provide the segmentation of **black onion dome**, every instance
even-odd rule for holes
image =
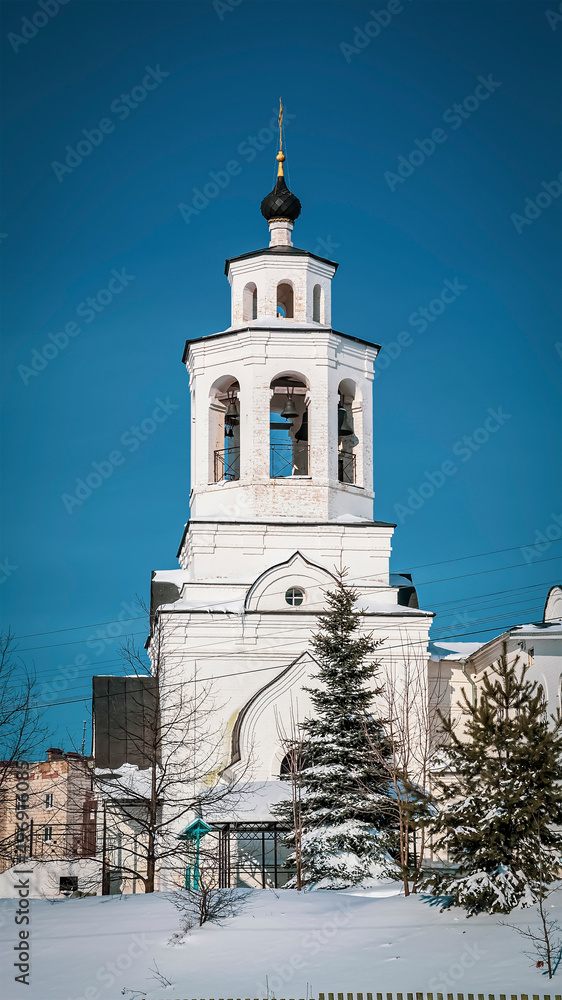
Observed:
[[[261,213],[268,222],[277,219],[287,219],[294,222],[300,214],[301,210],[301,204],[298,198],[290,192],[286,185],[284,175],[279,175],[277,179],[274,189],[264,198],[261,204]]]

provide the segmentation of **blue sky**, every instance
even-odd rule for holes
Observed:
[[[293,241],[341,263],[333,286],[333,327],[387,347],[375,384],[375,518],[397,522],[392,569],[414,572],[422,606],[439,611],[433,635],[486,639],[512,623],[539,618],[548,586],[560,577],[560,450],[560,189],[560,80],[562,23],[547,17],[548,2],[325,2],[129,2],[71,0],[50,17],[37,3],[5,2],[2,8],[2,120],[3,395],[2,616],[20,638],[22,655],[49,687],[49,718],[59,745],[80,742],[93,673],[120,672],[117,634],[145,632],[133,603],[137,594],[147,598],[151,569],[172,567],[189,506],[188,383],[181,361],[184,340],[226,328],[229,322],[229,286],[223,274],[224,259],[265,245],[268,233],[258,205],[274,182],[276,145],[267,130],[281,92],[285,103],[288,180],[304,206]],[[234,159],[239,167],[218,195],[186,221],[179,210]],[[108,476],[79,506],[63,501],[96,466]]]

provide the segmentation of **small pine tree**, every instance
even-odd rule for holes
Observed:
[[[491,672],[484,677],[482,690],[476,704],[471,703],[464,692],[464,709],[468,716],[465,740],[458,737],[450,720],[441,719],[448,742],[444,748],[448,774],[437,781],[440,806],[433,825],[438,847],[447,847],[449,859],[457,868],[453,878],[444,874],[433,882],[433,891],[448,897],[444,905],[457,904],[466,909],[469,915],[481,912],[506,913],[519,903],[531,905],[538,897],[540,887],[559,878],[562,837],[553,827],[562,823],[561,717],[548,721],[544,693],[540,685],[527,679],[528,667],[519,667],[519,656],[509,665],[505,642],[501,657]]]
[[[359,883],[371,874],[374,863],[382,860],[389,843],[395,810],[389,794],[389,772],[383,761],[391,757],[391,748],[381,721],[373,716],[371,709],[374,698],[381,692],[373,683],[379,667],[370,657],[379,644],[369,636],[357,636],[361,614],[354,609],[358,593],[344,585],[342,572],[336,590],[327,594],[328,611],[319,616],[319,626],[311,644],[321,667],[315,677],[323,686],[309,689],[316,716],[300,724],[299,824],[300,882],[305,885],[318,884],[326,888],[341,888]],[[276,807],[276,814],[295,826],[294,802],[283,802]],[[293,831],[286,842],[296,844]]]

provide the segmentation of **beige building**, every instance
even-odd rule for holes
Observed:
[[[78,859],[92,857],[96,850],[96,820],[97,804],[92,790],[91,759],[74,752],[65,753],[57,748],[49,748],[45,761],[30,763],[28,771],[21,770],[21,765],[5,766],[4,778],[0,787],[0,873],[5,872],[22,861],[57,862],[58,888],[71,891],[79,887],[77,874],[65,874],[65,863],[72,865]]]

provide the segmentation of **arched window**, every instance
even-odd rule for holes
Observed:
[[[338,388],[338,480],[343,483],[355,484],[357,480],[356,457],[356,448],[359,443],[359,439],[356,433],[353,406],[355,399],[355,383],[350,379],[343,379]]]
[[[283,375],[273,380],[271,384],[270,419],[270,478],[283,478],[308,475],[309,459],[309,439],[308,412],[306,396],[307,388],[305,382],[295,375]]]
[[[250,321],[257,318],[257,288],[255,282],[250,282],[244,287],[243,294],[243,317],[244,321]]]
[[[293,318],[294,312],[294,299],[292,286],[286,282],[282,282],[277,287],[277,316],[283,318]]]
[[[230,375],[217,380],[211,390],[209,440],[210,450],[211,482],[233,481],[240,479],[240,417],[239,382]]]
[[[322,290],[320,285],[316,284],[313,289],[313,321],[320,323],[321,321],[321,308]]]

